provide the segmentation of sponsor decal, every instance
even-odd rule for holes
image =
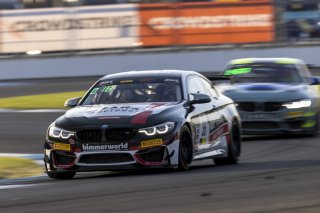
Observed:
[[[35,20],[23,20],[12,23],[15,30],[19,32],[52,31],[57,31],[75,29],[89,29],[110,28],[121,27],[132,26],[135,22],[136,16],[117,16],[88,18],[74,19],[69,18],[56,20],[52,19],[41,19],[39,18]]]
[[[69,143],[71,144],[75,144],[75,141],[73,139],[69,139]]]
[[[120,83],[123,84],[128,83],[132,83],[134,81],[132,80],[121,80]]]
[[[180,82],[179,79],[165,79],[164,82],[167,83],[171,83],[178,84]]]
[[[228,132],[229,130],[228,123],[225,123],[225,124],[221,126],[217,129],[214,132],[210,133],[209,137],[209,141],[211,142],[217,139],[222,135]]]
[[[224,74],[225,75],[236,75],[248,73],[252,71],[252,68],[238,68],[236,69],[226,70]]]
[[[242,15],[230,15],[208,16],[201,16],[179,17],[158,17],[150,19],[148,23],[149,26],[156,30],[181,29],[194,29],[198,28],[203,29],[214,28],[245,27],[243,28],[252,27],[268,27],[272,26],[272,14],[244,14]]]
[[[149,78],[151,79],[141,79],[140,82],[156,82],[157,80],[158,79],[153,79]]]
[[[85,151],[95,151],[112,150],[127,150],[128,148],[128,143],[122,143],[118,144],[108,144],[98,145],[86,144],[82,144],[82,150]]]
[[[116,88],[116,85],[110,85],[112,86],[107,86],[102,89],[102,92],[108,93],[112,91]]]
[[[151,103],[149,107],[147,108],[152,108],[150,109],[162,106],[166,104],[167,103]]]
[[[70,151],[71,149],[71,148],[70,144],[60,143],[54,142],[53,149],[57,150]]]
[[[85,106],[69,110],[66,114],[67,117],[76,117],[80,114],[89,117],[94,117],[97,119],[105,120],[110,119],[118,119],[124,117],[131,116],[135,117],[134,122],[142,123],[146,121],[150,114],[155,114],[159,113],[167,108],[167,103],[162,103],[160,104],[154,104],[128,105],[130,104],[122,105],[99,105]]]
[[[24,52],[30,50],[55,51],[59,50],[84,49],[95,49],[103,47],[107,48],[114,47],[130,47],[138,42],[138,13],[136,4],[129,4],[120,6],[112,5],[83,7],[61,8],[48,8],[34,9],[31,13],[23,10],[5,11],[1,11],[1,30],[5,35],[1,38],[1,42],[7,45],[1,45],[1,52]],[[46,0],[37,0],[38,2],[49,2]],[[69,41],[73,44],[68,45]],[[102,40],[108,42],[101,42]]]
[[[292,112],[288,112],[287,115],[289,117],[299,117],[304,116],[304,112],[300,111],[296,111]]]
[[[162,139],[153,139],[149,140],[141,141],[141,147],[144,148],[155,146],[163,145],[163,143]]]
[[[99,86],[101,86],[113,84],[113,80],[107,80],[109,81],[100,82]]]
[[[116,85],[109,85],[111,86],[106,86],[102,87],[101,92],[103,92],[108,93],[113,91],[116,87]],[[100,89],[100,87],[99,87],[97,88],[91,89],[93,90],[89,93],[92,95],[98,94],[97,93]]]
[[[259,113],[257,114],[240,114],[241,118],[244,119],[254,119],[258,120],[261,119],[259,120],[270,119],[276,119],[281,117],[281,114],[275,113]]]
[[[89,93],[93,95],[94,95],[98,92],[99,88],[95,88]]]
[[[102,129],[106,129],[110,126],[108,125],[102,125],[101,127]]]
[[[220,118],[209,123],[209,128],[210,128],[209,132],[211,133],[213,132],[222,125],[226,123],[227,123],[227,121],[225,117],[223,116],[220,117]]]
[[[105,117],[100,117],[97,119],[102,120],[107,120],[116,119],[120,119],[120,117],[118,116],[103,116]]]
[[[121,107],[115,106],[111,106],[109,107],[105,107],[100,110],[100,113],[116,112],[130,112],[135,113],[139,111],[139,108],[138,107],[124,106],[119,106]]]
[[[235,4],[225,4],[214,2],[189,3],[191,2],[172,4],[163,4],[160,8],[156,3],[155,5],[145,4],[141,4],[139,13],[140,23],[140,34],[145,35],[140,38],[143,46],[180,45],[209,44],[241,43],[264,42],[270,42],[274,40],[274,29],[275,24],[274,13],[274,7],[271,0],[253,0],[249,2],[239,1]],[[178,33],[171,33],[173,30]]]

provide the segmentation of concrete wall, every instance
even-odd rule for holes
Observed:
[[[166,69],[180,69],[200,71],[204,72],[221,70],[228,60],[246,57],[292,57],[304,59],[307,64],[320,64],[320,46],[312,47],[272,48],[250,49],[204,50],[198,50],[178,52],[149,52],[114,54],[96,55],[85,55],[63,56],[48,58],[50,57],[27,58],[23,57],[19,58],[5,59],[0,59],[0,80],[35,78],[60,77],[82,76],[103,75],[117,72],[133,70]]]

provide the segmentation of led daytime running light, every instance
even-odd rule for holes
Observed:
[[[58,128],[54,126],[51,126],[49,129],[49,136],[56,138],[67,139],[74,135],[74,132],[68,131]]]
[[[297,101],[284,104],[281,106],[284,106],[289,109],[293,109],[306,107],[310,107],[312,102],[310,101],[312,100],[300,100],[302,101]]]
[[[144,128],[139,130],[139,133],[142,133],[148,136],[152,136],[158,134],[164,134],[170,131],[174,128],[174,122],[168,122],[166,123],[150,127]]]

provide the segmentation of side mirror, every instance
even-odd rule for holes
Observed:
[[[320,78],[316,77],[310,77],[309,80],[310,83],[308,84],[313,85],[320,85]]]
[[[207,103],[211,101],[211,100],[210,96],[209,96],[205,94],[197,93],[191,93],[192,96],[193,94],[194,99],[190,101],[192,102],[189,103],[194,104],[198,104]]]
[[[77,97],[73,98],[66,100],[65,104],[63,105],[68,108],[72,108],[78,105],[79,101],[80,101],[81,97]]]

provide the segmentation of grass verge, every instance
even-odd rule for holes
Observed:
[[[44,172],[42,168],[34,162],[32,160],[20,158],[12,157],[0,157],[0,179],[7,178],[22,178],[41,175]]]
[[[1,98],[0,101],[0,108],[19,109],[63,109],[64,107],[64,103],[67,99],[75,97],[82,97],[85,93],[85,91],[75,91],[73,92],[53,93],[47,94],[31,95],[25,96],[21,96],[5,98]]]

